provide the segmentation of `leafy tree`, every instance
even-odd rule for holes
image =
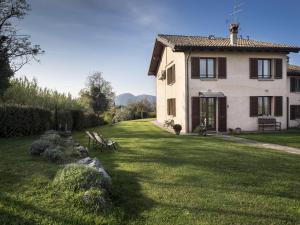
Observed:
[[[36,56],[44,52],[41,49],[39,45],[32,45],[29,35],[23,35],[19,34],[16,27],[16,23],[23,19],[26,14],[30,11],[30,5],[24,0],[0,0],[0,61],[1,75],[0,80],[4,82],[4,84],[0,86],[0,93],[2,93],[7,86],[10,77],[23,66],[27,63],[33,59],[37,60]]]
[[[14,78],[10,80],[10,86],[3,95],[3,100],[5,103],[12,104],[25,105],[44,108],[46,109],[53,110],[57,107],[59,110],[66,109],[83,109],[84,107],[78,99],[72,98],[71,94],[64,94],[47,88],[43,88],[39,87],[36,79],[29,80],[25,77],[23,78]]]
[[[146,99],[148,98],[145,98],[141,100],[136,102],[132,102],[128,104],[128,106],[129,110],[133,113],[139,113],[141,118],[143,119],[144,117],[144,113],[147,112],[152,112],[154,110],[152,104]]]
[[[96,72],[88,76],[86,88],[80,91],[81,100],[82,99],[88,99],[90,104],[94,111],[98,116],[109,109],[110,109],[112,105],[113,107],[115,94],[112,90],[112,87],[110,83],[104,79],[102,73],[100,72]]]
[[[0,56],[0,97],[3,96],[4,93],[10,85],[9,80],[13,75],[13,72],[10,67],[9,64],[7,57],[3,56]]]

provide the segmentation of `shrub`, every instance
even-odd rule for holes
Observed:
[[[62,148],[58,147],[50,148],[52,147],[48,148],[44,151],[42,155],[47,159],[52,162],[62,162],[64,158],[64,154],[62,150]]]
[[[205,136],[207,135],[207,130],[205,126],[200,125],[196,127],[193,132],[195,133],[199,133],[197,134]]]
[[[51,111],[39,108],[22,106],[12,105],[0,105],[0,137],[26,136],[39,134],[50,128],[51,124]]]
[[[106,112],[103,114],[104,116],[103,120],[104,118],[104,123],[107,124],[112,124],[113,123],[113,119],[114,115],[110,112]]]
[[[72,130],[80,130],[84,129],[85,125],[85,116],[83,111],[81,110],[73,110],[69,111],[71,112],[73,123]]]
[[[68,110],[59,110],[57,113],[57,128],[60,130],[71,130],[73,125],[73,120],[71,112]]]
[[[175,134],[179,135],[181,130],[182,130],[182,126],[179,124],[175,124],[174,126],[173,124],[173,130],[177,133]]]
[[[82,200],[84,206],[96,211],[103,211],[107,209],[111,206],[111,202],[109,198],[107,196],[105,190],[104,190],[101,188],[92,188],[83,193]]]
[[[97,188],[101,187],[101,186],[103,182],[103,177],[101,173],[100,173],[95,169],[84,165],[76,164],[69,164],[64,168],[59,171],[55,177],[53,183],[53,185],[61,190],[70,191],[74,191],[87,190],[94,187]]]
[[[53,133],[54,134],[49,133],[51,134],[45,134],[40,137],[42,138],[40,139],[45,140],[49,142],[53,145],[58,145],[63,144],[63,140],[60,136],[60,135]]]
[[[102,125],[104,124],[104,120],[103,117],[99,117],[95,114],[93,113],[89,113],[91,114],[85,114],[84,117],[84,128],[88,128]]]
[[[44,139],[39,139],[35,141],[34,141],[31,146],[29,150],[29,153],[32,155],[39,155],[41,154],[48,148],[52,145],[48,140]]]
[[[147,117],[150,118],[156,118],[156,113],[154,112],[148,112],[148,113]]]
[[[120,109],[116,109],[116,112],[114,116],[113,121],[116,123],[117,122],[129,120],[133,119],[133,116],[131,112],[126,108],[118,108]]]

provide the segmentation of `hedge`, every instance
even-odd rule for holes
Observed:
[[[97,115],[92,113],[86,114],[81,110],[58,110],[57,113],[45,109],[34,107],[15,105],[0,105],[0,137],[28,136],[33,135],[40,134],[47,130],[52,128],[60,130],[81,130],[87,128],[103,125],[104,121],[102,117],[98,117]]]
[[[26,136],[40,134],[46,130],[50,129],[52,123],[51,118],[51,111],[35,107],[20,106],[6,105],[0,105],[0,137]]]

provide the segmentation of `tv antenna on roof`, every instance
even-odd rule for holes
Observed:
[[[238,0],[234,0],[234,4],[233,11],[230,13],[231,21],[232,24],[238,24],[238,19],[237,14],[243,11],[241,8],[244,4],[245,3],[238,3]]]

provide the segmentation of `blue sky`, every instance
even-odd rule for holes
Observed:
[[[33,62],[25,66],[18,72],[17,76],[36,77],[41,85],[63,92],[69,92],[75,96],[84,87],[87,75],[95,71],[102,71],[106,80],[110,81],[117,94],[128,92],[135,94],[155,94],[155,81],[153,77],[148,77],[147,74],[155,38],[158,33],[171,34],[228,36],[228,19],[233,7],[234,0],[181,0],[177,1],[165,0],[33,0],[29,0],[33,11],[19,24],[20,33],[31,34],[33,44],[40,44],[45,51],[40,63]],[[299,16],[300,0],[242,0],[242,11],[238,16],[241,27],[240,34],[244,36],[249,35],[251,39],[300,45],[300,21]],[[300,65],[300,54],[291,54],[291,63]]]

